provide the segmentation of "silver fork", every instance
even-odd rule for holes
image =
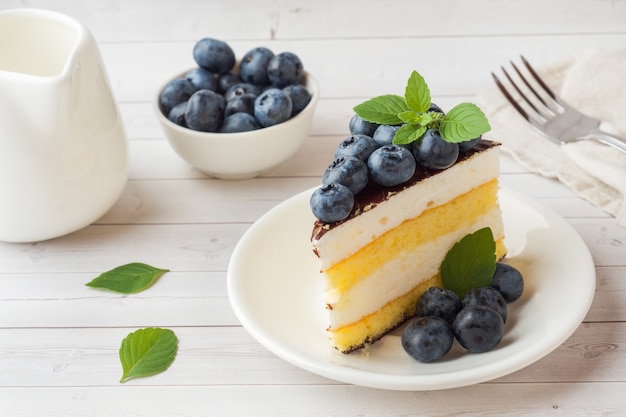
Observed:
[[[582,140],[594,140],[614,147],[626,153],[626,140],[599,130],[600,120],[587,116],[570,106],[553,92],[539,76],[525,58],[521,56],[522,61],[526,69],[532,78],[523,75],[522,71],[511,61],[511,65],[525,87],[520,87],[521,83],[514,81],[504,67],[501,68],[509,83],[528,106],[523,107],[492,71],[491,73],[497,86],[507,99],[514,107],[528,122],[553,141],[562,144]],[[522,90],[527,90],[526,95]]]

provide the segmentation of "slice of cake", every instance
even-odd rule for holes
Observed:
[[[465,102],[445,113],[430,101],[430,94],[424,79],[414,71],[407,84],[405,96],[380,96],[355,107],[356,114],[350,124],[351,136],[340,144],[323,178],[323,185],[311,196],[311,208],[317,219],[312,232],[311,241],[325,281],[326,305],[329,315],[328,330],[332,346],[344,353],[352,352],[376,341],[414,315],[417,300],[429,287],[440,286],[439,267],[450,248],[468,234],[489,226],[496,242],[496,259],[501,260],[506,253],[502,217],[498,202],[499,176],[499,144],[480,139],[490,127],[483,113],[474,105]]]
[[[382,187],[370,181],[363,191],[356,195],[353,210],[347,218],[339,222],[327,223],[318,220],[314,226],[311,240],[326,283],[326,307],[329,313],[329,330],[332,346],[347,354],[375,341],[414,315],[417,300],[430,286],[441,286],[438,273],[440,264],[450,248],[466,235],[484,227],[491,227],[496,243],[498,260],[505,255],[503,222],[498,202],[499,144],[483,140],[470,150],[459,154],[459,158],[449,169],[432,171],[419,166],[410,180],[396,187]]]

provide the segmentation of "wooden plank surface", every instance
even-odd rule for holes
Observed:
[[[337,382],[295,367],[262,347],[240,324],[229,303],[226,287],[227,264],[239,239],[256,219],[289,197],[318,185],[337,143],[346,136],[353,106],[372,96],[391,92],[402,93],[408,73],[415,68],[427,78],[435,101],[446,108],[493,88],[489,73],[521,52],[539,67],[587,48],[626,48],[626,2],[589,0],[505,0],[439,1],[394,0],[387,2],[330,1],[186,0],[175,2],[160,0],[99,1],[91,0],[2,0],[0,10],[21,7],[42,7],[71,15],[87,25],[96,38],[129,137],[130,179],[118,203],[96,223],[71,235],[46,242],[22,244],[0,243],[0,416],[49,416],[331,416],[622,416],[626,405],[626,233],[612,217],[579,198],[559,182],[531,173],[505,153],[501,157],[501,186],[529,195],[564,218],[578,232],[590,250],[596,267],[597,283],[594,301],[583,323],[565,343],[534,364],[493,381],[450,390],[411,392],[376,390]],[[209,36],[227,40],[239,56],[254,46],[265,45],[277,52],[288,50],[298,53],[320,84],[321,95],[309,137],[293,159],[265,177],[246,181],[219,181],[205,177],[174,154],[155,119],[152,100],[164,80],[194,65],[190,50],[198,39]],[[166,373],[120,384],[119,344],[129,332],[148,325],[172,328],[179,337],[179,355]],[[108,269],[135,260],[170,269],[149,291],[127,296],[85,287],[85,283]]]

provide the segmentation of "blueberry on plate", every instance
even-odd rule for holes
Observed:
[[[480,353],[489,351],[498,345],[502,338],[504,333],[504,323],[501,316],[494,310],[488,307],[480,305],[472,305],[463,308],[457,315],[452,326],[454,336],[460,344],[467,350],[473,353]]]
[[[454,337],[449,325],[446,321],[439,317],[431,316],[419,317],[411,320],[405,328],[401,336],[401,342],[404,349],[409,355],[420,362],[427,363],[440,359],[448,353],[452,346]]]
[[[277,88],[283,88],[289,85],[296,84],[300,84],[304,74],[304,68],[300,59],[296,54],[289,52],[282,52],[272,57],[269,61],[267,67],[267,72],[271,85]]]
[[[420,296],[416,305],[416,316],[420,317],[431,316],[435,316],[444,319],[447,323],[451,325],[458,312],[462,309],[462,305],[461,301],[456,293],[450,290],[435,287],[431,287]]]
[[[411,152],[404,147],[397,145],[386,145],[375,150],[370,156],[367,162],[371,178],[377,183],[386,187],[390,187],[404,183],[412,177],[416,168],[416,162]]]
[[[463,306],[465,307],[473,305],[481,305],[494,309],[502,318],[503,322],[506,322],[508,311],[506,302],[504,298],[494,287],[488,286],[482,286],[473,288],[468,291],[463,299]]]
[[[185,78],[179,78],[170,81],[165,85],[159,96],[159,100],[164,113],[167,116],[172,109],[177,105],[188,100],[197,90],[189,80]]]
[[[496,269],[492,281],[491,286],[500,292],[508,304],[520,298],[523,293],[524,287],[524,282],[523,277],[519,270],[508,264],[497,262],[496,265]]]
[[[185,113],[185,119],[188,127],[194,130],[210,132],[217,132],[221,125],[224,115],[224,100],[222,96],[210,90],[200,90],[192,95],[188,102],[187,109]]]
[[[312,194],[310,200],[311,209],[314,215],[322,222],[331,223],[345,219],[350,213],[354,205],[354,197],[351,191],[346,187],[340,184],[332,183],[323,186],[315,190]]]
[[[252,114],[246,113],[238,112],[240,113],[234,113],[230,115],[225,118],[220,130],[221,133],[233,133],[249,131],[255,130],[261,128],[260,124],[258,122]]]
[[[274,53],[269,48],[263,47],[256,47],[246,53],[241,60],[239,67],[239,72],[240,76],[244,82],[259,85],[266,85],[270,83],[267,69],[269,61],[274,57]]]
[[[221,40],[210,38],[204,38],[195,43],[193,50],[193,58],[200,67],[204,68],[212,73],[221,74],[228,73],[234,66],[236,61],[234,52],[228,44]]]
[[[292,104],[291,100],[281,89],[271,88],[262,92],[255,100],[254,115],[262,126],[266,127],[278,124],[288,120],[291,116],[292,108]]]
[[[441,136],[439,131],[435,129],[430,129],[426,131],[421,140],[414,142],[413,149],[413,153],[418,163],[426,168],[433,169],[444,169],[449,167],[455,163],[459,154],[459,148],[458,144],[445,141]]]
[[[367,166],[361,159],[351,156],[343,156],[333,160],[333,161],[324,172],[322,180],[322,185],[328,185],[333,183],[337,183],[346,186],[355,195],[359,193],[367,184],[368,180],[368,171]]]

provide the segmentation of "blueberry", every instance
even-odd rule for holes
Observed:
[[[493,287],[500,292],[507,303],[515,301],[521,297],[524,287],[524,282],[523,277],[519,270],[507,264],[499,262],[496,265],[496,270],[491,285]]]
[[[257,96],[261,95],[262,89],[258,86],[243,82],[245,83],[240,83],[232,85],[228,88],[224,94],[224,98],[227,102],[230,101],[236,97],[246,94],[251,94]]]
[[[257,97],[256,95],[248,93],[240,95],[233,98],[229,101],[227,101],[225,109],[225,118],[235,113],[241,112],[246,113],[253,115],[254,113],[254,104]]]
[[[372,152],[378,148],[378,146],[374,140],[370,137],[365,135],[351,135],[343,140],[338,146],[335,151],[334,157],[337,158],[343,156],[354,156],[366,162]]]
[[[475,287],[467,292],[463,299],[463,306],[465,307],[473,305],[480,305],[488,307],[496,311],[502,318],[503,322],[506,322],[507,316],[507,305],[505,300],[501,294],[494,288],[490,286],[482,286],[480,287]]]
[[[328,185],[332,183],[337,183],[349,188],[353,195],[357,194],[367,185],[368,179],[368,170],[366,164],[358,158],[350,156],[336,158],[328,167],[323,174],[322,183],[324,185]]]
[[[416,307],[416,314],[418,317],[433,316],[439,317],[443,319],[451,325],[458,312],[462,309],[462,305],[461,301],[456,293],[450,290],[434,287],[430,287],[418,300]]]
[[[433,129],[429,129],[419,141],[414,142],[413,148],[413,152],[418,163],[426,168],[433,169],[444,169],[449,167],[455,163],[459,154],[459,146],[455,143],[451,143],[444,140],[441,136],[438,130]]]
[[[367,163],[370,173],[371,178],[377,183],[383,186],[390,187],[404,183],[412,177],[416,168],[416,163],[410,151],[403,147],[398,145],[386,145],[375,150],[370,156]]]
[[[184,102],[177,105],[171,110],[167,116],[169,120],[178,125],[183,127],[187,127],[185,119],[185,113],[187,109],[187,102]]]
[[[294,84],[299,84],[303,78],[304,72],[303,64],[300,59],[296,54],[289,52],[282,52],[272,57],[269,61],[267,67],[267,72],[270,82],[274,87],[281,88]]]
[[[475,147],[481,139],[482,135],[478,137],[467,141],[459,142],[458,144],[460,152],[465,152]]]
[[[448,353],[452,346],[454,339],[453,334],[448,323],[439,317],[430,316],[412,319],[405,328],[401,337],[401,342],[404,349],[409,355],[420,362],[427,363],[440,359]]]
[[[234,52],[228,44],[221,40],[210,38],[205,38],[200,40],[194,45],[193,52],[193,57],[199,66],[211,72],[211,73],[222,74],[228,73],[234,66],[236,61]]]
[[[229,73],[224,74],[220,74],[217,78],[217,87],[218,87],[217,91],[223,94],[233,85],[243,83],[243,81],[239,75],[240,74]]]
[[[200,90],[192,95],[188,102],[187,110],[185,114],[185,118],[188,127],[195,130],[213,132],[217,132],[223,120],[224,110],[224,101],[222,96],[210,90]]]
[[[476,353],[486,352],[494,348],[501,341],[504,331],[504,323],[501,316],[494,310],[488,307],[477,305],[465,307],[457,314],[452,327],[453,333],[458,342],[466,349],[471,352]]]
[[[308,105],[312,98],[312,95],[308,89],[302,85],[291,85],[282,89],[290,98],[293,106],[292,111],[292,117],[299,113]]]
[[[232,133],[249,131],[254,130],[261,128],[260,124],[258,122],[255,117],[248,113],[238,112],[240,113],[234,113],[230,115],[225,118],[220,131],[222,133]]]
[[[181,78],[172,80],[166,84],[160,94],[159,100],[165,116],[167,116],[172,109],[177,105],[188,100],[197,90],[190,81],[184,78]]]
[[[330,223],[345,219],[350,213],[354,205],[354,197],[351,191],[346,187],[340,184],[333,183],[320,187],[314,191],[310,199],[310,205],[313,213],[321,222]]]
[[[379,125],[376,129],[372,137],[376,143],[380,146],[389,145],[393,143],[393,139],[396,133],[401,126],[397,125],[398,126],[390,125]]]
[[[255,100],[254,115],[262,126],[266,127],[282,123],[290,118],[292,110],[292,104],[291,100],[282,90],[274,88],[270,88],[261,93]]]
[[[200,67],[192,69],[185,74],[185,78],[188,79],[197,90],[206,89],[213,91],[217,91],[217,80],[213,74],[205,69]]]
[[[362,134],[368,136],[373,137],[374,133],[379,126],[379,124],[373,123],[365,120],[358,115],[356,114],[351,117],[349,124],[350,133],[354,135],[357,134]]]
[[[267,69],[269,61],[274,57],[274,53],[269,49],[265,47],[256,47],[246,53],[241,60],[239,70],[240,76],[244,82],[245,82],[257,85],[266,85],[270,83]]]

